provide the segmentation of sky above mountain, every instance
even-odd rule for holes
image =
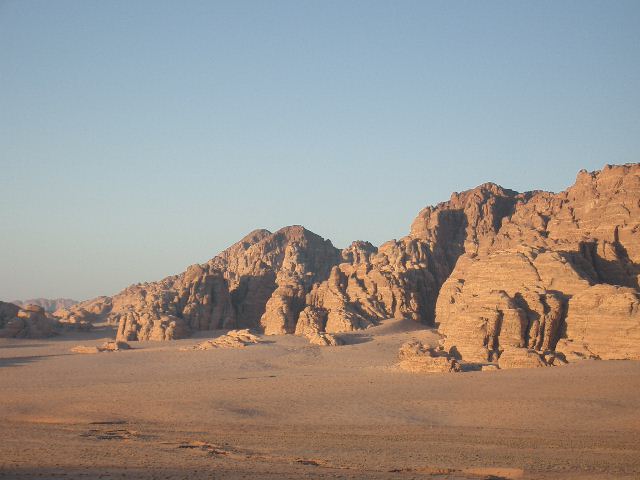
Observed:
[[[208,259],[255,228],[275,229],[298,223],[344,247],[356,238],[378,243],[407,234],[411,220],[422,207],[449,199],[450,194],[489,181],[520,191],[535,189],[558,191],[572,184],[579,169],[597,170],[607,163],[640,162],[640,3],[636,1],[447,2],[153,1],[0,1],[0,262],[0,300],[33,297],[72,297],[78,299],[116,292],[131,283],[157,279]]]

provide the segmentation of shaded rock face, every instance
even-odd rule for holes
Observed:
[[[376,247],[360,240],[341,251],[322,238],[296,225],[274,233],[257,229],[204,265],[193,265],[183,273],[158,282],[135,285],[114,296],[97,298],[54,313],[60,320],[92,321],[105,320],[118,324],[118,338],[125,340],[166,340],[186,336],[196,330],[243,328],[257,328],[268,334],[296,333],[310,338],[365,328],[389,317],[409,319],[438,327],[448,353],[464,361],[497,364],[508,349],[512,358],[558,358],[638,358],[640,346],[638,311],[640,264],[640,165],[607,166],[600,172],[580,172],[574,185],[562,193],[536,192],[518,193],[490,183],[451,196],[449,201],[422,210],[411,225],[410,235]]]
[[[326,332],[343,332],[367,327],[384,318],[407,318],[428,324],[434,324],[436,302],[441,287],[451,273],[459,257],[466,251],[477,251],[481,242],[487,245],[497,234],[502,218],[512,212],[518,200],[525,196],[489,183],[466,192],[453,194],[450,201],[422,210],[412,224],[410,236],[388,242],[377,248],[365,242],[355,242],[342,252],[344,262],[334,268],[328,280],[314,288],[307,298],[306,304],[327,311]]]
[[[307,296],[306,304],[314,308],[326,312],[325,332],[345,332],[368,327],[385,318],[407,318],[428,323],[433,319],[432,309],[439,286],[432,271],[435,267],[432,261],[429,245],[419,240],[407,237],[398,241],[387,242],[378,249],[364,242],[356,242],[342,252],[344,262],[334,267],[326,281],[316,285]]]
[[[41,338],[51,336],[55,334],[56,321],[46,316],[45,310],[40,305],[25,305],[21,308],[16,305],[4,302],[0,302],[0,337],[9,338]]]
[[[580,172],[574,186],[558,194],[543,192],[515,196],[516,202],[511,214],[503,218],[499,230],[477,236],[459,259],[451,275],[443,285],[436,306],[436,320],[439,329],[446,337],[446,346],[465,360],[477,362],[498,361],[501,366],[515,361],[502,361],[506,351],[511,359],[519,355],[537,364],[536,356],[555,350],[569,358],[640,358],[640,322],[638,278],[640,265],[640,165],[606,167],[600,172]],[[512,348],[530,351],[513,353]]]

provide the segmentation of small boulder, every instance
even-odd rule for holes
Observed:
[[[180,348],[184,351],[191,350],[207,350],[217,348],[243,348],[251,344],[260,343],[260,339],[248,329],[241,330],[232,330],[222,336],[188,347]]]
[[[111,352],[123,350],[127,350],[131,348],[128,343],[121,341],[108,341],[99,346],[85,346],[81,345],[73,347],[71,351],[75,353],[86,354],[94,354],[104,352]]]
[[[100,353],[100,351],[98,347],[94,346],[87,346],[79,345],[70,349],[70,351],[74,353],[85,354],[95,354]]]
[[[322,332],[305,335],[311,345],[326,346],[338,346],[343,344],[342,340],[334,335]]]
[[[460,364],[445,351],[433,349],[426,346],[421,342],[416,341],[404,343],[401,347],[398,355],[399,361],[398,366],[403,370],[418,373],[448,373],[461,371]]]
[[[548,366],[541,356],[534,350],[524,348],[510,347],[506,347],[501,354],[498,360],[499,369],[524,368],[535,368]]]
[[[121,341],[107,341],[97,348],[101,351],[112,351],[127,350],[131,348],[127,342]]]

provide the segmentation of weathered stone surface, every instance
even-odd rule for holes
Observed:
[[[168,340],[186,337],[193,331],[247,327],[262,327],[266,333],[294,333],[298,317],[304,306],[305,296],[314,283],[327,278],[331,267],[340,261],[340,251],[329,242],[299,226],[283,228],[274,234],[264,230],[255,231],[204,265],[192,265],[184,273],[166,278],[161,281],[134,285],[112,297],[103,297],[76,305],[68,309],[56,312],[56,316],[66,321],[106,321],[118,325],[118,339],[129,341],[136,340]]]
[[[193,346],[180,349],[182,350],[206,350],[218,348],[243,348],[251,344],[260,343],[260,339],[248,329],[241,330],[233,330],[214,339],[205,341]]]
[[[131,348],[129,344],[125,342],[119,341],[108,341],[99,346],[83,346],[81,345],[71,348],[71,351],[75,353],[88,354],[92,354],[104,352],[112,352],[116,351],[127,350]]]
[[[296,326],[295,334],[305,336],[315,335],[324,331],[327,319],[327,311],[322,308],[306,306],[300,314]]]
[[[93,323],[92,321],[95,316],[87,311],[82,309],[80,309],[73,311],[66,309],[58,309],[51,316],[57,319],[59,325],[65,330],[86,331],[90,331],[93,327]]]
[[[567,338],[563,338],[558,341],[555,353],[560,356],[560,358],[568,362],[573,362],[583,360],[599,360],[600,358],[595,353],[590,350],[588,345],[582,342],[576,341]]]
[[[578,343],[585,345],[591,355],[603,359],[640,359],[640,294],[634,289],[603,284],[599,284],[587,288],[573,296],[570,301],[566,321],[566,336]]]
[[[41,338],[51,336],[55,334],[56,321],[46,316],[44,309],[38,305],[25,305],[21,308],[16,305],[4,302],[0,302],[0,337],[11,338]]]
[[[418,373],[448,373],[462,371],[458,362],[444,351],[431,349],[427,347],[419,341],[412,342],[408,342],[402,345],[399,351],[398,358],[399,360],[398,367],[406,371]]]
[[[414,221],[409,235],[376,247],[361,240],[340,251],[329,242],[299,226],[287,227],[274,233],[258,229],[203,265],[194,265],[181,274],[157,282],[134,285],[119,294],[82,303],[56,313],[57,318],[82,322],[108,321],[118,324],[118,338],[128,340],[165,340],[187,336],[193,331],[226,328],[259,328],[267,334],[293,333],[311,337],[366,328],[385,318],[405,318],[436,326],[444,336],[448,353],[469,362],[497,362],[507,349],[522,349],[513,355],[528,357],[529,349],[557,362],[579,358],[581,349],[598,358],[638,358],[638,305],[640,265],[640,165],[607,166],[600,172],[579,172],[575,185],[557,194],[539,191],[519,193],[488,183],[463,193],[454,193],[448,201],[422,210]],[[561,351],[552,355],[559,341],[576,353]]]
[[[562,294],[554,290],[547,290],[540,278],[537,253],[530,249],[520,252],[502,252],[485,256],[462,256],[452,276],[442,287],[436,308],[439,331],[446,336],[445,344],[448,348],[456,350],[464,360],[484,362],[496,359],[501,346],[527,347],[542,351],[554,348],[560,332],[565,310],[565,300]],[[579,283],[579,279],[568,278],[567,282]],[[581,286],[589,286],[585,280]]]
[[[526,368],[534,368],[547,366],[546,362],[543,359],[534,349],[507,347],[501,354],[498,363],[499,369]]]
[[[512,213],[501,219],[499,228],[493,231],[485,228],[476,236],[466,235],[464,252],[441,289],[436,308],[436,321],[448,347],[458,352],[465,361],[484,361],[495,359],[507,347],[532,349],[539,354],[554,350],[562,338],[562,349],[571,346],[572,352],[562,352],[567,356],[555,357],[553,365],[579,358],[640,358],[640,315],[638,311],[638,276],[640,265],[640,165],[606,167],[600,172],[580,172],[574,186],[558,194],[543,192],[516,195]],[[535,359],[530,353],[517,352],[525,357]]]
[[[45,298],[35,298],[22,301],[16,300],[10,302],[21,307],[31,304],[32,305],[37,305],[42,307],[46,313],[52,313],[60,309],[67,308],[79,303],[75,300],[64,298],[49,299]]]
[[[112,307],[112,298],[103,296],[80,303],[77,303],[67,307],[57,309],[51,315],[58,319],[60,323],[68,327],[72,327],[81,330],[90,330],[94,322],[98,322],[105,319],[106,314],[108,314]]]
[[[326,333],[320,332],[321,333],[310,334],[306,336],[310,344],[314,345],[323,346],[338,346],[343,344],[342,340],[334,335]]]
[[[136,311],[131,311],[123,313],[119,315],[119,323],[116,337],[118,341],[125,341],[146,340],[157,341],[177,339],[187,337],[189,333],[184,320],[175,316],[158,313],[152,310],[151,312],[143,311],[140,313]]]

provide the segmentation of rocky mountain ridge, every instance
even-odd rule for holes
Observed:
[[[376,247],[360,240],[340,251],[328,241],[300,226],[286,227],[274,233],[262,229],[253,232],[206,263],[189,267],[185,272],[159,281],[134,285],[111,297],[101,297],[54,312],[56,317],[71,323],[104,320],[118,325],[118,340],[166,340],[188,336],[193,331],[226,328],[253,328],[268,334],[293,333],[310,336],[366,328],[387,317],[406,318],[439,328],[447,353],[466,362],[497,363],[504,354],[502,365],[552,364],[559,358],[640,358],[640,164],[609,166],[598,172],[580,171],[574,185],[559,194],[540,191],[520,193],[489,183],[452,195],[449,201],[420,210],[407,236]]]

